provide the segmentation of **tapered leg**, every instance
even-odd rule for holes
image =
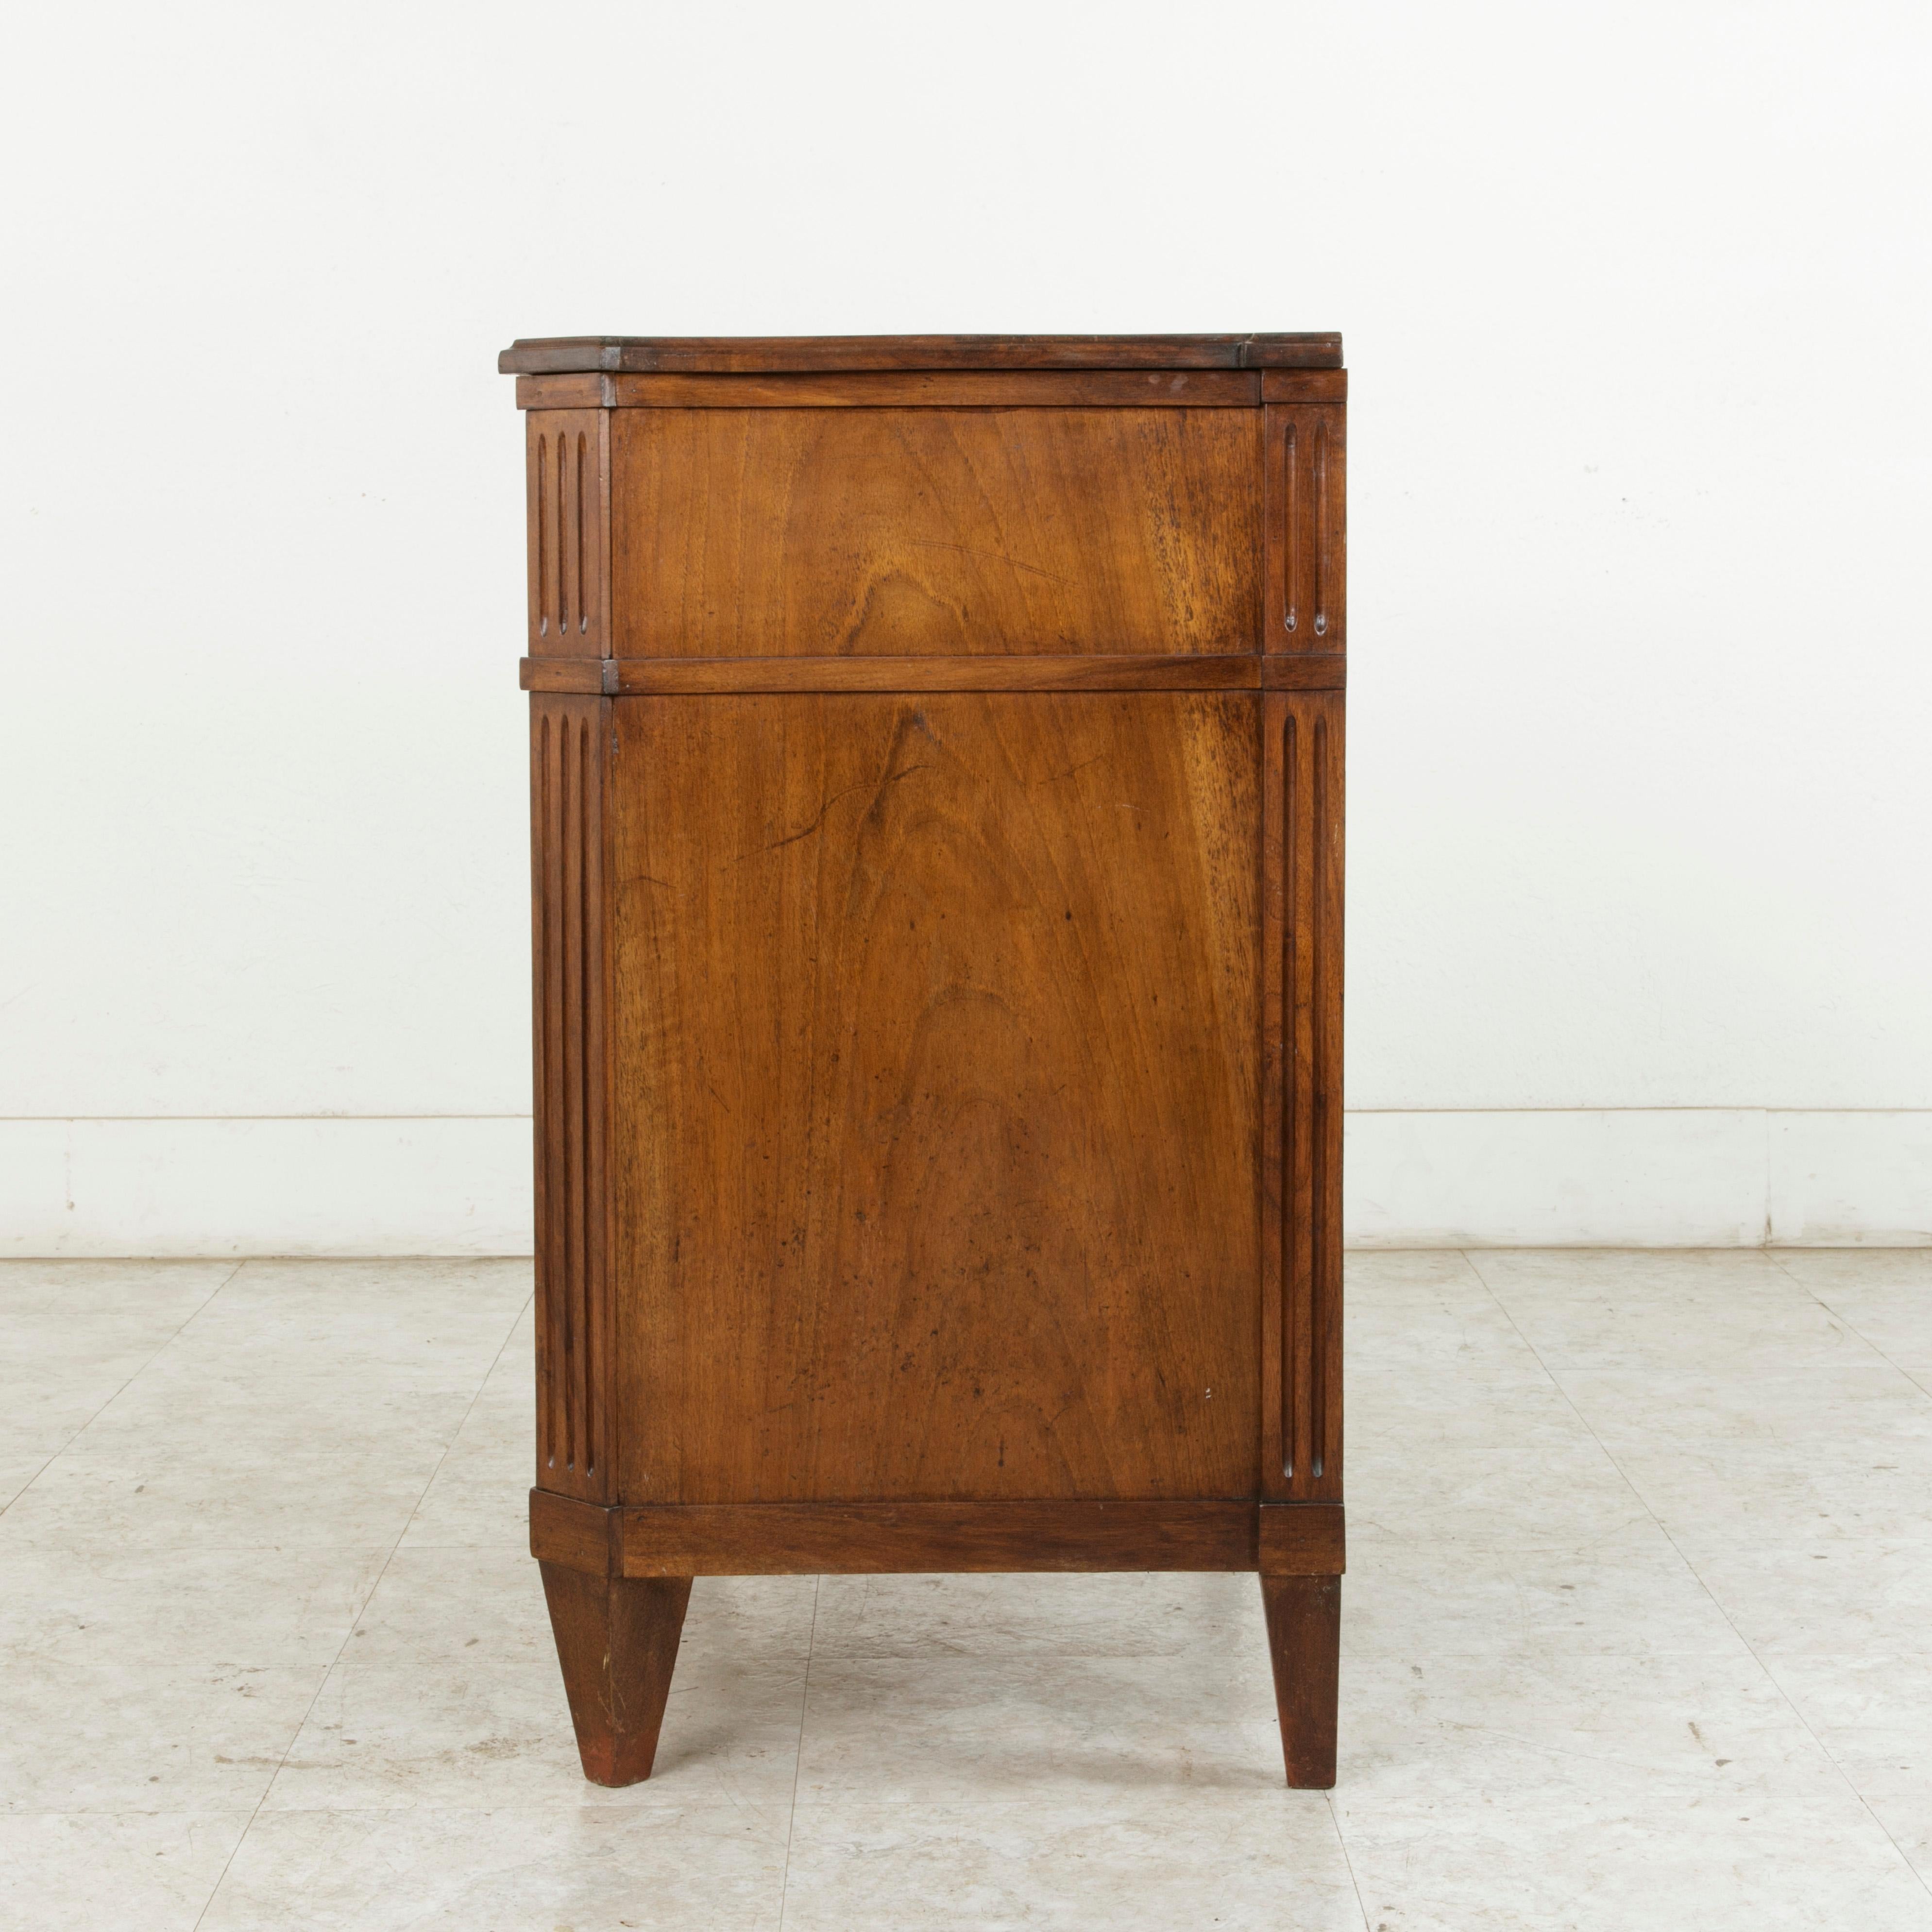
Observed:
[[[620,1786],[644,1780],[650,1774],[691,1589],[690,1578],[603,1579],[545,1561],[539,1564],[584,1775],[602,1786]]]
[[[1261,1581],[1288,1785],[1292,1788],[1326,1790],[1336,1782],[1340,1588],[1340,1576],[1263,1575]]]

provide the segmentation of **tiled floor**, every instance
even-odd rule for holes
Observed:
[[[702,1580],[695,1588],[655,1779],[620,1792],[582,1782],[523,1524],[531,1424],[527,1263],[0,1264],[0,1924],[38,1932],[404,1927],[498,1932],[643,1928],[1208,1927],[1466,1932],[1486,1928],[1932,1928],[1932,1250],[1906,1252],[1408,1253],[1350,1258],[1350,1514],[1340,1783],[1332,1796],[1282,1790],[1256,1584],[1220,1576]]]

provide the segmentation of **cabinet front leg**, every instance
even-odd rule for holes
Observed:
[[[1329,1790],[1336,1782],[1340,1593],[1340,1576],[1262,1574],[1261,1582],[1288,1786],[1294,1789]]]
[[[540,1569],[584,1775],[600,1786],[622,1786],[645,1780],[651,1772],[691,1588],[691,1578],[606,1579],[543,1560]]]

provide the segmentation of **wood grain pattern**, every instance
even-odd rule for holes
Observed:
[[[620,1562],[625,1574],[963,1574],[1029,1570],[1070,1572],[1136,1570],[1204,1571],[1253,1570],[1257,1565],[1256,1506],[1244,1502],[1068,1502],[890,1504],[742,1504],[628,1508],[620,1512]]]
[[[626,410],[612,415],[616,495],[612,545],[616,616],[613,654],[620,657],[1108,652],[1215,653],[1254,647],[1262,617],[1259,411],[1138,407],[1119,410]]]
[[[1270,406],[1264,411],[1267,546],[1264,648],[1270,652],[1339,652],[1346,650],[1346,411],[1338,406]]]
[[[611,1420],[609,1393],[613,1331],[607,1174],[608,1083],[604,946],[604,771],[610,706],[602,700],[547,697],[532,700],[532,976],[536,1011],[536,1237],[537,1292],[538,1486],[598,1500],[610,1494]]]
[[[1100,370],[876,372],[760,375],[607,374],[584,374],[519,376],[516,392],[519,407],[840,408],[1252,407],[1262,400],[1263,378],[1258,370]],[[1335,371],[1305,372],[1317,386],[1310,397],[1316,400],[1331,389]]]
[[[532,410],[526,416],[529,622],[529,648],[534,656],[601,656],[607,650],[610,540],[610,445],[608,413],[597,409]]]
[[[1341,1270],[1343,700],[1338,694],[1311,693],[1265,698],[1263,849],[1264,1102],[1263,1118],[1263,1495],[1300,1500],[1340,1500],[1342,1492]]]
[[[691,1589],[690,1576],[637,1580],[598,1576],[544,1560],[539,1567],[584,1776],[600,1786],[622,1786],[644,1780],[651,1774]]]
[[[529,1516],[586,1776],[614,1784],[649,1774],[693,1574],[1138,1568],[1259,1570],[1289,1784],[1333,1784],[1342,1567],[1340,1191],[1346,376],[1337,337],[547,338],[506,352],[527,415],[536,1096],[539,1466]]]
[[[800,338],[644,338],[608,336],[520,339],[499,356],[501,374],[536,374],[573,371],[759,373],[910,370],[1340,368],[1342,360],[1341,337],[1334,333],[1161,335],[946,335]]]
[[[614,826],[620,1271],[627,1293],[622,1496],[626,1502],[1252,1497],[1258,1431],[1256,1174],[1258,698],[1244,694],[672,698],[615,704],[620,790]]]
[[[1059,656],[1016,653],[974,657],[802,657],[722,659],[685,658],[620,658],[605,661],[616,667],[611,688],[622,694],[968,692],[1156,692],[1256,690],[1262,687],[1262,661],[1257,653],[1168,656],[1150,653]]]
[[[1287,1781],[1291,1789],[1331,1789],[1335,1781],[1339,1679],[1340,1580],[1338,1576],[1277,1576],[1263,1574],[1261,1581]]]

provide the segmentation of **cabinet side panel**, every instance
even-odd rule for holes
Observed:
[[[616,505],[613,537],[618,656],[716,656],[1252,651],[1258,634],[1262,560],[1259,409],[1103,408],[620,410],[614,428]]]
[[[1264,616],[1264,648],[1270,652],[1337,652],[1346,649],[1346,406],[1335,405],[1269,405],[1265,410],[1263,463],[1266,500],[1267,583]]]
[[[608,655],[610,411],[596,409],[531,410],[525,414],[526,449],[526,520],[529,650],[532,656],[600,656]]]
[[[1336,1501],[1342,1496],[1342,1060],[1344,700],[1340,693],[1272,694],[1266,699],[1263,906],[1264,1124],[1263,1494],[1271,1499]]]
[[[588,698],[538,697],[532,700],[532,781],[538,1487],[590,1500],[608,1500],[610,1490],[612,1323],[608,1215],[604,816],[608,701]]]
[[[626,1502],[1252,1497],[1259,1430],[1258,973],[1258,694],[1036,694],[619,698],[614,830],[617,1192]]]

